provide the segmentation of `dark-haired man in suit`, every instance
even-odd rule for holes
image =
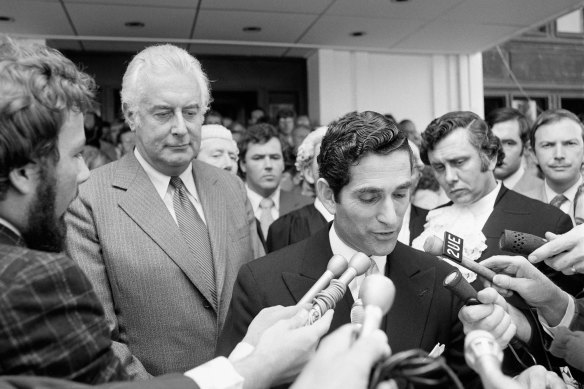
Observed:
[[[462,349],[464,336],[457,315],[461,302],[440,285],[442,281],[453,269],[429,255],[410,248],[397,241],[404,213],[409,203],[412,186],[412,153],[404,133],[398,130],[394,122],[375,112],[351,112],[330,125],[321,145],[321,152],[318,158],[320,177],[317,183],[317,192],[327,210],[334,215],[334,221],[312,237],[261,258],[243,266],[237,279],[227,321],[220,339],[219,353],[227,352],[241,339],[253,317],[265,306],[295,304],[323,273],[332,254],[342,255],[348,259],[357,252],[363,252],[372,258],[369,273],[381,273],[393,280],[397,291],[392,310],[385,318],[382,327],[389,334],[389,343],[394,353],[419,347],[429,352],[438,342],[445,345],[445,356],[449,364],[468,383],[470,372],[464,361]],[[350,321],[350,308],[357,296],[363,275],[352,282],[343,298],[336,306],[331,330]]]

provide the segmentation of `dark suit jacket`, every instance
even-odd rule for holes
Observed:
[[[279,216],[280,217],[300,208],[313,202],[311,198],[297,194],[292,192],[281,190],[280,193]]]
[[[555,207],[527,197],[507,188],[502,186],[495,203],[493,211],[487,220],[482,230],[486,238],[486,247],[478,261],[481,261],[494,255],[511,254],[499,249],[499,239],[505,229],[528,233],[542,237],[549,231],[558,234],[562,234],[574,227],[569,216]],[[558,285],[572,295],[578,294],[584,287],[583,276],[568,276],[554,270],[541,262],[537,267]]]
[[[23,246],[24,241],[0,224],[0,375],[39,375],[56,377],[91,384],[128,379],[126,372],[111,348],[110,332],[100,303],[88,279],[74,261],[65,255],[30,250]]]
[[[464,362],[463,349],[464,337],[461,324],[456,315],[462,303],[441,285],[442,281],[453,269],[448,265],[427,254],[413,249],[398,242],[395,249],[387,258],[386,275],[392,279],[397,291],[394,303],[382,326],[388,334],[389,342],[394,353],[415,348],[421,348],[429,352],[439,342],[446,345],[445,356],[450,366],[467,382],[474,376]],[[308,290],[323,273],[332,254],[329,242],[327,226],[312,237],[244,265],[239,272],[225,326],[219,341],[218,354],[228,354],[243,337],[249,324],[262,308],[280,304],[286,306],[295,304]],[[350,308],[354,301],[349,291],[336,307],[330,331],[350,321]]]
[[[272,252],[305,239],[313,235],[328,224],[325,219],[312,203],[280,217],[270,226],[266,242],[267,248],[266,252]]]
[[[421,234],[424,230],[424,226],[426,221],[426,217],[429,211],[429,210],[422,208],[416,206],[412,204],[411,207],[410,220],[409,224],[410,234],[409,244],[411,245],[413,240]]]
[[[93,388],[106,389],[199,389],[198,385],[191,379],[181,374],[171,374],[163,376],[157,377],[150,380],[127,382],[117,382],[95,386],[92,386],[64,380],[45,377],[17,376],[4,376],[0,377],[0,389],[89,389]]]

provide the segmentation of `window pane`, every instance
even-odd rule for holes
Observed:
[[[572,12],[557,19],[556,23],[557,27],[557,31],[560,33],[575,33],[580,34],[584,32],[584,28],[583,15],[582,9]]]

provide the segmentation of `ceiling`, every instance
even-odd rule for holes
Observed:
[[[584,0],[410,0],[406,2],[391,0],[0,0],[0,16],[8,16],[14,20],[0,23],[0,33],[47,40],[51,46],[61,49],[87,51],[116,51],[135,52],[147,45],[157,42],[169,42],[178,44],[197,54],[251,55],[286,57],[305,57],[318,48],[404,53],[468,53],[484,51],[514,36],[544,23],[583,5]],[[142,22],[143,28],[131,28],[124,25],[128,22]],[[244,27],[260,27],[261,31],[243,32]],[[351,36],[356,32],[363,32],[362,36]]]

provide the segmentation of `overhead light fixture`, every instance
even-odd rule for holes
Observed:
[[[129,28],[141,28],[145,27],[145,24],[143,22],[137,21],[132,21],[130,22],[126,22],[124,25]]]
[[[391,0],[391,2],[399,3],[403,3],[411,1],[409,0]]]
[[[243,30],[245,32],[259,32],[263,29],[261,27],[257,26],[246,26],[248,27],[244,27]]]
[[[355,37],[360,37],[366,35],[366,32],[362,31],[354,31],[356,32],[352,32],[351,31],[350,36]]]
[[[10,23],[15,21],[16,20],[12,17],[6,16],[0,16],[0,22]]]

